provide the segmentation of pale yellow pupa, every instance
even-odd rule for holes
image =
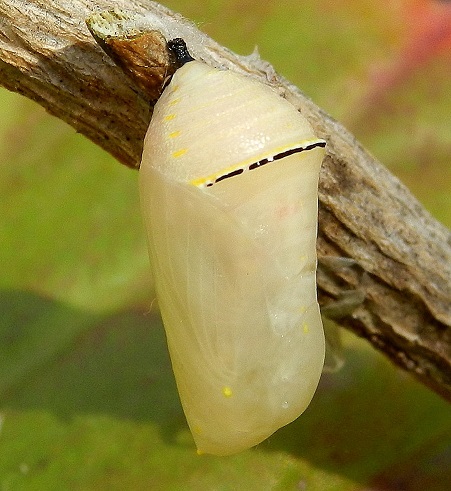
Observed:
[[[269,87],[233,72],[219,70],[191,59],[185,51],[185,63],[175,74],[156,105],[145,140],[140,175],[140,195],[149,244],[151,265],[178,389],[185,414],[199,452],[220,455],[232,454],[256,445],[281,427],[296,419],[308,406],[317,387],[324,360],[324,336],[316,292],[317,184],[325,143],[316,137],[306,119],[290,104]],[[182,40],[174,40],[171,47],[183,45]]]

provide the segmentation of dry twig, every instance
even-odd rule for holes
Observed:
[[[320,262],[318,281],[320,304],[326,305],[350,290],[355,290],[363,301],[353,312],[344,312],[338,322],[365,338],[395,362],[445,398],[451,401],[451,233],[427,213],[403,185],[367,153],[349,132],[316,106],[295,87],[277,75],[271,67],[256,56],[240,57],[221,47],[184,20],[158,4],[144,0],[115,1],[115,6],[146,15],[152,14],[154,21],[187,40],[196,39],[193,55],[208,63],[234,69],[273,85],[310,120],[318,136],[328,140],[327,153],[320,179],[320,202],[318,251]],[[127,78],[98,47],[86,27],[85,19],[94,12],[111,8],[111,2],[104,0],[0,0],[0,79],[3,86],[31,98],[112,154],[123,164],[136,168],[139,164],[143,139],[151,114],[148,103]],[[341,261],[330,257],[350,258]]]

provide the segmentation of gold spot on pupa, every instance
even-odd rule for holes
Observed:
[[[178,104],[180,102],[180,98],[175,98],[177,99],[174,99],[167,104],[170,106],[172,106]]]
[[[300,262],[304,264],[307,261],[308,257],[306,254],[303,254],[299,256],[299,258]]]
[[[309,331],[309,327],[307,323],[303,323],[302,328],[304,333],[307,334]]]
[[[222,390],[223,395],[228,398],[232,396],[232,391],[230,387],[226,386],[225,385]]]
[[[169,121],[173,120],[176,116],[175,114],[169,114],[164,117],[164,121]]]
[[[175,131],[168,134],[169,139],[170,138],[174,138],[180,136],[181,132],[179,131]]]
[[[178,150],[172,153],[172,157],[177,158],[183,155],[187,152],[187,149],[185,148]]]

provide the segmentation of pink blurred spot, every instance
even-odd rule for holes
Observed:
[[[404,18],[407,27],[406,32],[406,41],[404,46],[390,65],[376,70],[371,75],[373,89],[367,99],[373,104],[383,97],[386,92],[404,82],[413,72],[444,51],[451,51],[451,3],[437,0],[411,0],[406,5]]]

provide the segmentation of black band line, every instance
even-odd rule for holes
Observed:
[[[326,142],[321,140],[303,147],[298,147],[284,151],[271,157],[265,158],[261,160],[251,164],[246,168],[240,168],[218,177],[213,181],[211,181],[205,184],[206,187],[210,187],[217,183],[221,181],[241,174],[247,170],[253,170],[274,161],[282,159],[293,154],[314,149],[315,148],[320,147],[324,148],[326,146]]]

